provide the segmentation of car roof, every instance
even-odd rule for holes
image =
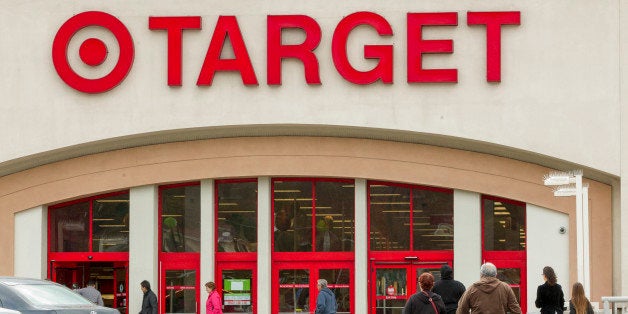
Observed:
[[[20,277],[16,277],[0,276],[0,284],[7,285],[5,286],[10,286],[26,284],[32,285],[35,284],[53,284],[55,283],[45,280],[38,279],[32,278]]]

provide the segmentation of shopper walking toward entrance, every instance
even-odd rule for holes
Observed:
[[[216,286],[214,282],[207,282],[205,285],[206,290],[209,295],[206,302],[206,314],[223,314],[221,301],[219,293],[216,290]]]
[[[334,293],[327,287],[328,283],[325,279],[318,279],[317,284],[317,288],[319,292],[317,297],[315,314],[335,314],[336,312],[337,305]]]
[[[592,306],[588,299],[584,293],[584,289],[582,283],[577,282],[572,285],[572,297],[569,304],[570,310],[570,314],[594,314]]]
[[[514,313],[521,313],[521,309],[514,293],[510,286],[496,278],[497,273],[497,269],[493,263],[486,263],[481,266],[480,274],[482,278],[469,287],[461,298],[458,305],[457,314],[470,313],[503,313],[507,312]]]
[[[141,289],[143,293],[143,299],[140,314],[158,314],[158,305],[157,298],[155,294],[151,289],[150,284],[147,280],[141,281]]]
[[[557,282],[557,277],[552,267],[547,266],[543,268],[543,273],[542,275],[545,283],[539,286],[537,290],[537,296],[535,302],[535,306],[541,309],[540,314],[554,314],[558,313],[562,314],[564,310],[564,295],[561,287]]]
[[[94,280],[90,280],[85,288],[80,289],[76,290],[76,292],[93,303],[101,306],[105,306],[104,305],[101,293],[96,289],[96,283]]]
[[[440,268],[441,276],[441,280],[435,282],[432,291],[436,294],[440,295],[445,305],[446,311],[447,314],[452,314],[456,312],[458,306],[458,302],[461,297],[466,289],[464,285],[460,282],[453,279],[453,269],[449,265],[445,264]]]
[[[436,294],[431,291],[434,284],[434,278],[432,274],[427,272],[425,272],[420,275],[418,280],[421,291],[419,291],[412,295],[407,301],[403,310],[403,314],[442,314],[446,313],[446,307],[440,295]]]

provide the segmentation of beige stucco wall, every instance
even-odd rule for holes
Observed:
[[[494,195],[522,201],[568,214],[573,217],[575,210],[575,199],[554,197],[550,188],[543,186],[542,177],[551,170],[537,165],[489,155],[433,146],[362,139],[306,137],[261,137],[257,138],[231,138],[164,144],[114,151],[77,158],[38,167],[0,178],[0,219],[4,225],[0,232],[0,275],[11,275],[13,271],[13,213],[27,209],[93,194],[145,185],[213,178],[272,176],[300,176],[361,178],[433,185]],[[594,300],[611,293],[612,271],[611,206],[611,186],[588,180],[590,187],[592,296]],[[575,236],[570,233],[570,265],[575,263]],[[571,218],[569,230],[576,230],[575,219]],[[575,281],[575,267],[571,267],[570,281]]]

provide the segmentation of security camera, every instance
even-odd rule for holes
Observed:
[[[561,234],[565,234],[567,230],[566,231],[566,227],[562,226],[559,228],[559,233]]]

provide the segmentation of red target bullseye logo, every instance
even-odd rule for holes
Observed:
[[[55,68],[61,79],[72,88],[85,93],[101,93],[112,89],[122,82],[130,70],[134,56],[134,49],[132,37],[126,27],[116,17],[103,12],[92,11],[81,13],[67,20],[58,31],[53,42],[52,51],[52,57]],[[112,70],[106,75],[100,78],[94,79],[85,78],[75,72],[69,64],[67,56],[69,42],[78,31],[88,26],[98,26],[108,29],[115,37],[119,46],[119,56],[118,61]],[[100,65],[107,59],[108,49],[104,42],[96,38],[89,38],[80,45],[79,54],[81,61],[90,66],[95,67]]]

